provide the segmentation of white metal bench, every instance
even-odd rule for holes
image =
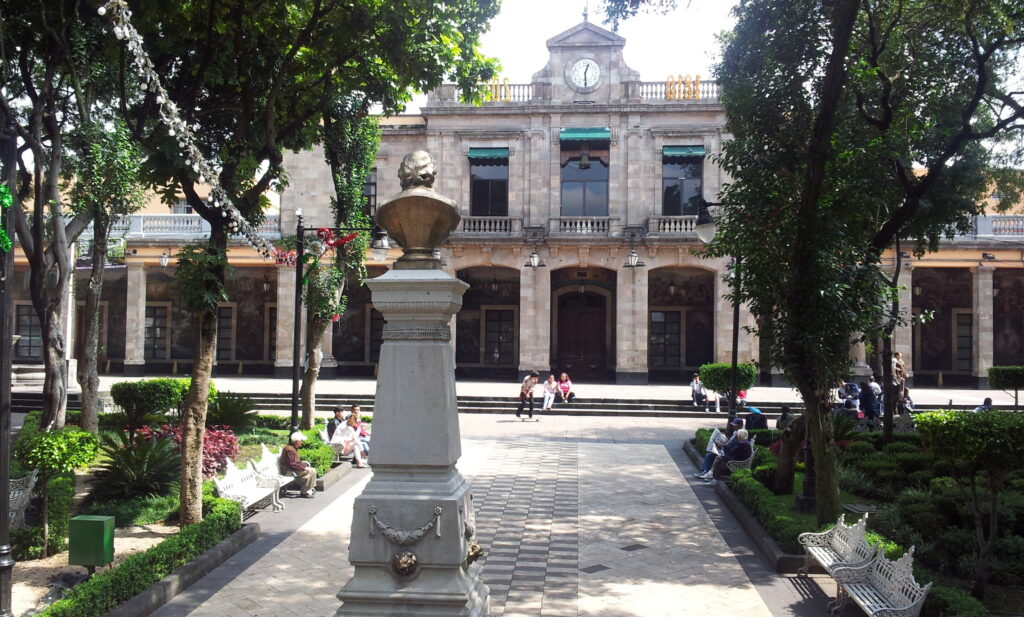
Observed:
[[[265,444],[261,444],[261,456],[259,460],[250,460],[249,464],[256,473],[263,477],[277,480],[281,489],[283,489],[295,481],[295,476],[280,473],[280,467],[279,463],[280,453],[275,454],[270,451]],[[283,502],[280,508],[284,508]]]
[[[351,462],[354,458],[354,446],[347,444],[332,443],[327,434],[326,428],[320,430],[320,436],[322,441],[334,450],[334,458],[333,463],[338,464],[344,462]],[[342,426],[336,430],[341,430]]]
[[[250,467],[239,469],[231,460],[227,458],[227,468],[223,478],[214,478],[215,484],[220,497],[239,502],[244,516],[244,512],[269,498],[274,512],[284,509],[278,498],[281,483],[278,479],[265,477],[257,473]]]
[[[756,455],[756,446],[752,439],[750,442],[751,448],[751,452],[750,456],[742,460],[731,460],[726,462],[726,466],[732,473],[740,469],[752,470],[752,463]]]
[[[806,555],[805,565],[798,570],[798,575],[806,575],[813,562],[817,562],[831,575],[835,568],[863,566],[875,557],[875,549],[865,541],[867,514],[852,525],[845,525],[845,513],[839,517],[836,525],[827,531],[818,533],[803,533],[798,536],[798,541],[804,548]]]
[[[34,469],[29,475],[19,479],[12,479],[9,483],[9,529],[15,529],[24,526],[25,522],[25,511],[28,505],[35,484],[38,476],[38,470]]]
[[[847,601],[851,600],[868,615],[874,617],[918,617],[932,584],[922,587],[915,581],[912,570],[913,547],[897,561],[891,561],[884,556],[884,550],[879,546],[875,558],[868,563],[858,567],[837,567],[832,574],[838,585],[837,599],[829,606],[833,616],[842,611]]]

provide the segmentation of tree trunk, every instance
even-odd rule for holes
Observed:
[[[41,427],[51,427],[54,431],[64,427],[66,417],[67,383],[66,343],[63,326],[66,322],[66,303],[67,285],[58,283],[49,296],[50,302],[44,307],[43,316],[41,320],[42,348],[44,364],[44,385],[43,390]]]
[[[98,433],[98,396],[99,386],[98,365],[100,318],[102,290],[107,251],[107,242],[110,217],[99,214],[94,220],[94,235],[92,253],[92,267],[86,295],[83,324],[83,342],[77,372],[77,377],[81,390],[81,429],[93,433]]]
[[[997,537],[999,488],[989,485],[989,492],[990,501],[989,508],[988,534],[986,538],[980,510],[975,509],[976,534],[979,549],[979,553],[975,565],[975,572],[972,587],[972,595],[981,601],[984,596],[990,574],[991,562],[991,556],[994,548],[994,544]]]
[[[42,559],[49,556],[48,550],[49,530],[48,512],[49,508],[48,489],[49,478],[43,478],[40,488],[40,492],[42,501],[41,513],[42,535]]]
[[[199,330],[190,387],[186,397],[182,414],[182,479],[180,489],[180,523],[182,527],[202,521],[203,444],[209,389],[215,354],[217,327],[216,315],[205,312],[196,313]]]
[[[317,320],[310,315],[307,335],[308,363],[304,374],[300,393],[302,404],[302,416],[299,428],[306,430],[312,428],[315,415],[316,396],[315,391],[317,380],[323,357],[322,345],[323,337],[332,322]]]
[[[800,421],[793,421],[782,434],[776,472],[773,483],[773,492],[777,495],[788,495],[793,493],[796,456],[805,437],[805,423],[801,417]]]
[[[818,526],[835,522],[841,510],[840,496],[837,479],[837,449],[835,444],[829,390],[813,392],[805,392],[803,396],[806,405],[816,476],[815,488]]]
[[[883,392],[883,443],[890,443],[893,438],[893,428],[895,412],[902,389],[893,384],[894,378],[892,366],[892,332],[888,331],[883,338],[882,386]],[[898,302],[893,302],[893,314],[898,315]]]

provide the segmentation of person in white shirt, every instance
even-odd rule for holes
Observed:
[[[692,400],[694,405],[699,407],[704,405],[705,411],[708,411],[707,398],[707,390],[701,381],[698,373],[694,373],[692,381],[690,383]]]
[[[543,401],[542,410],[551,410],[554,401],[558,390],[558,384],[554,375],[551,373],[543,385]]]

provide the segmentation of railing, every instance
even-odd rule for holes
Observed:
[[[496,216],[471,216],[462,218],[462,226],[458,233],[473,234],[500,235],[515,235],[519,234],[522,228],[522,219]]]
[[[1024,236],[1024,215],[1015,215],[994,214],[990,215],[980,215],[975,217],[974,230],[973,235],[960,236],[960,238],[967,238],[981,236]]]
[[[210,224],[197,214],[173,214],[165,215],[137,214],[122,218],[114,224],[111,234],[112,238],[125,237],[129,239],[154,238],[198,238],[209,235]],[[258,232],[264,237],[280,237],[280,219],[278,215],[268,215],[265,221],[258,227]],[[84,239],[93,237],[92,224],[81,234]]]
[[[690,81],[686,82],[672,81],[662,81],[660,82],[635,82],[636,92],[630,94],[646,101],[673,101],[686,102],[717,101],[720,90],[717,81]]]
[[[485,102],[527,102],[531,100],[532,96],[532,84],[511,84],[507,79],[500,82],[496,80],[486,83],[486,89]]]
[[[667,235],[688,235],[695,234],[696,216],[688,215],[686,216],[661,216],[648,218],[648,233],[652,234]]]
[[[552,218],[550,230],[552,234],[556,234],[566,236],[608,236],[612,226],[612,222],[618,218],[610,217],[562,217],[560,218]]]

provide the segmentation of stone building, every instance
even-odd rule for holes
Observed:
[[[725,297],[730,260],[703,258],[694,228],[698,198],[714,203],[726,178],[711,157],[722,150],[724,117],[716,83],[695,75],[654,76],[647,82],[623,61],[624,39],[586,21],[547,40],[549,59],[527,85],[492,81],[489,100],[480,106],[460,103],[453,84],[431,91],[419,114],[382,119],[382,142],[374,172],[366,187],[369,208],[400,190],[396,171],[403,156],[414,149],[428,150],[438,164],[437,191],[458,201],[463,221],[441,253],[447,272],[471,284],[453,324],[458,375],[513,380],[529,370],[567,372],[575,379],[623,383],[684,382],[702,363],[730,361],[734,307]],[[992,364],[1024,364],[1024,217],[1013,215],[979,216],[974,233],[944,242],[940,252],[904,262],[899,278],[902,305],[934,316],[929,322],[899,329],[894,340],[919,384],[979,385]],[[145,373],[186,372],[191,361],[193,340],[189,324],[169,285],[174,265],[164,263],[184,241],[202,232],[200,217],[159,206],[127,222],[124,266],[109,271],[101,346],[108,371]],[[234,374],[291,373],[295,268],[263,262],[243,244],[232,249],[231,301],[222,308],[217,370]],[[323,376],[373,375],[384,324],[365,287],[353,286],[345,315],[326,339]],[[271,237],[294,234],[296,209],[302,208],[307,225],[330,225],[331,181],[320,149],[286,156],[290,182],[263,231]],[[38,348],[25,287],[19,287],[17,362],[34,362]],[[756,324],[745,307],[740,307],[739,360],[759,360],[758,339],[742,329]],[[870,346],[852,347],[857,373],[869,373]],[[380,275],[397,253],[368,263],[368,276]]]

